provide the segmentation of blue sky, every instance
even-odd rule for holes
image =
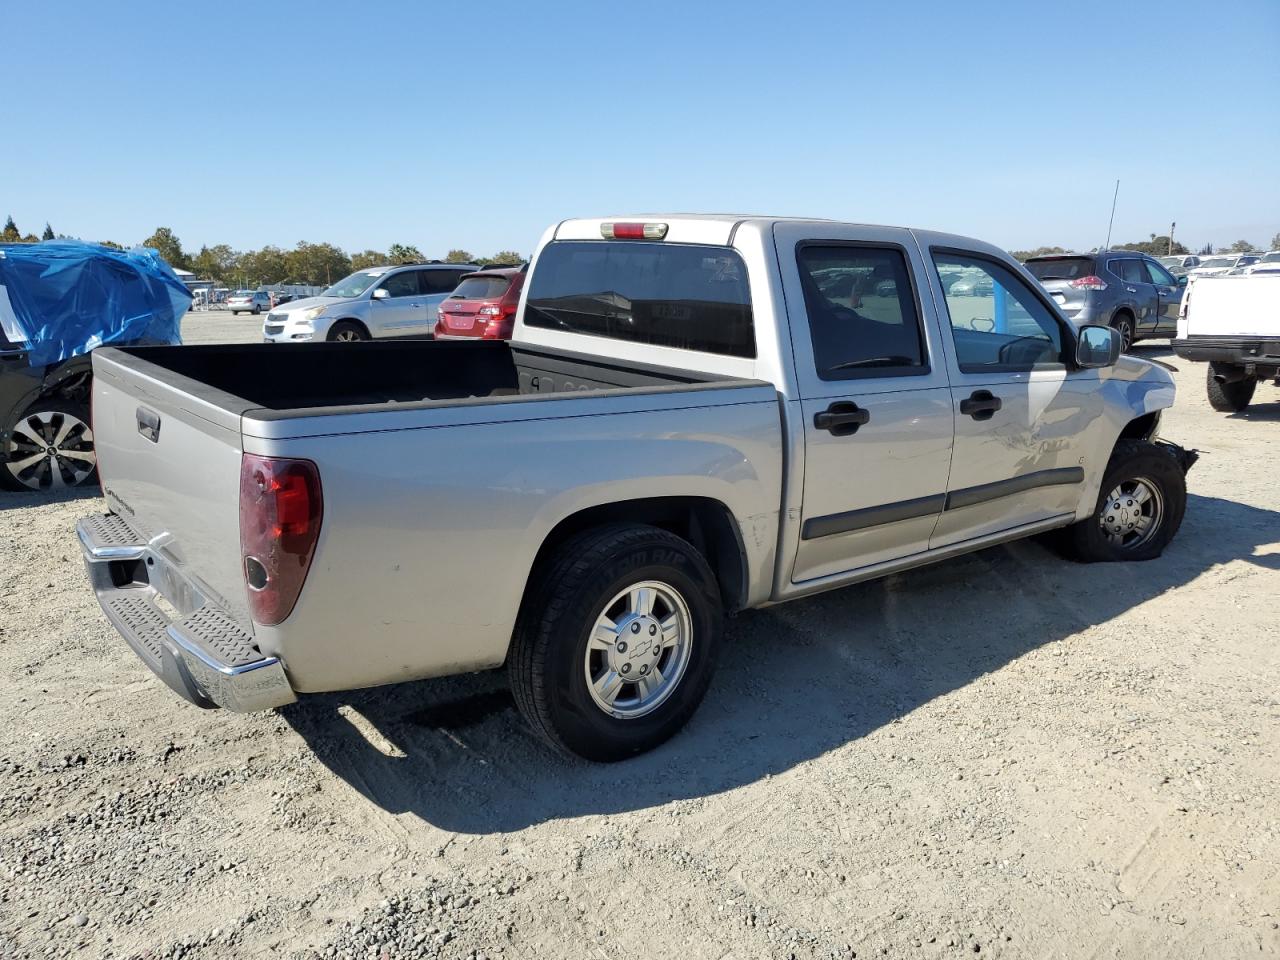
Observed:
[[[1122,180],[1114,239],[1141,239],[1175,221],[1186,243],[1268,242],[1280,228],[1280,0],[1183,3],[786,2],[487,3],[32,3],[0,2],[0,216],[10,212],[21,227],[136,244],[160,224],[172,227],[188,249],[224,241],[238,249],[324,240],[352,250],[411,242],[431,256],[457,245],[482,255],[509,247],[529,253],[546,224],[567,217],[643,211],[758,212],[921,226],[969,234],[1012,248],[1051,244],[1088,248],[1104,240],[1114,180]]]

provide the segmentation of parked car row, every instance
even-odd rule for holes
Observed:
[[[322,341],[351,342],[392,338],[471,337],[506,339],[510,337],[523,277],[519,267],[483,269],[475,264],[429,263],[381,266],[355,272],[316,296],[300,299],[272,308],[264,320],[263,340],[274,343]]]

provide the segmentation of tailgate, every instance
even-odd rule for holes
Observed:
[[[1280,276],[1262,275],[1194,277],[1189,283],[1183,299],[1178,336],[1183,339],[1198,337],[1253,337],[1280,338]]]
[[[100,475],[107,505],[192,583],[248,629],[252,630],[241,569],[239,534],[240,420],[249,403],[168,371],[152,363],[115,350],[102,349],[93,353],[93,428]]]

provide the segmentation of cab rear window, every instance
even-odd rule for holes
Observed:
[[[756,354],[752,311],[745,265],[737,253],[728,247],[631,241],[556,241],[543,248],[531,277],[524,318],[526,326],[723,355],[754,358]]]

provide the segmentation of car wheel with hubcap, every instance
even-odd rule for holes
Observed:
[[[327,339],[332,342],[342,342],[346,343],[362,341],[370,339],[367,332],[357,324],[349,321],[343,321],[333,325],[329,332]]]
[[[0,466],[0,480],[9,489],[53,490],[84,485],[96,478],[96,456],[88,412],[85,408],[63,401],[53,399],[35,402],[11,427],[3,451],[3,462]]]
[[[644,525],[612,524],[570,538],[540,568],[529,587],[508,658],[508,673],[517,705],[536,733],[560,750],[594,761],[617,761],[655,747],[677,732],[697,708],[709,685],[720,647],[723,613],[718,586],[708,563],[691,544],[670,532]]]
[[[1091,516],[1066,529],[1066,549],[1073,558],[1085,562],[1147,560],[1159,557],[1179,528],[1186,510],[1186,490],[1184,469],[1175,452],[1166,445],[1149,441],[1121,440],[1113,453],[1104,476],[1097,504]]]

